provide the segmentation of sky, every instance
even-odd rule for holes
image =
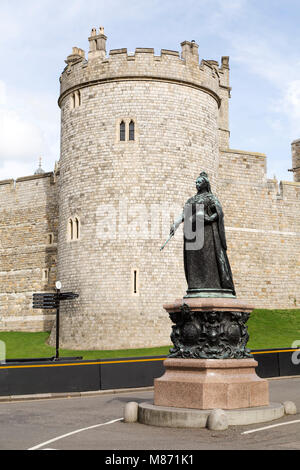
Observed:
[[[161,49],[180,50],[180,43],[185,40],[195,40],[199,47],[200,58],[220,61],[222,56],[230,56],[231,93],[230,110],[231,148],[263,153],[267,154],[267,177],[290,182],[294,177],[287,170],[292,167],[291,154],[291,141],[300,138],[300,36],[299,32],[300,0],[184,0],[132,0],[128,1],[115,0],[0,0],[0,180],[30,175],[37,169],[40,155],[44,171],[53,171],[55,161],[59,161],[60,135],[60,112],[57,102],[59,94],[59,77],[65,66],[65,60],[74,45],[88,51],[88,38],[93,27],[104,26],[107,39],[107,49],[126,48],[132,52],[137,47],[153,47],[158,55]]]

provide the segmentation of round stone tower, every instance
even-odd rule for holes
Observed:
[[[181,213],[184,202],[195,193],[195,180],[203,169],[207,172],[214,188],[217,180],[219,145],[227,146],[229,137],[227,105],[230,91],[228,57],[223,57],[221,66],[215,61],[199,61],[198,46],[195,42],[183,41],[181,53],[164,49],[157,57],[151,48],[137,48],[134,53],[127,53],[126,49],[111,50],[107,58],[104,30],[100,27],[100,31],[92,30],[88,61],[83,50],[76,47],[66,61],[67,65],[60,78],[61,88],[59,103],[61,110],[61,150],[59,184],[58,278],[62,283],[63,291],[73,291],[79,294],[78,300],[63,303],[61,310],[61,345],[66,348],[83,349],[108,349],[158,346],[170,343],[170,322],[162,306],[166,302],[184,294],[186,290],[183,263],[182,235],[176,236],[161,253],[160,248],[169,233],[170,222]]]
[[[294,177],[294,181],[296,182],[300,182],[300,139],[298,139],[292,142],[292,160]]]

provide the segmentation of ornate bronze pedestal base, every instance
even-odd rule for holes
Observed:
[[[154,388],[154,404],[160,406],[174,407],[178,408],[211,409],[221,408],[225,410],[243,408],[264,406],[269,404],[269,397],[268,382],[258,377],[255,372],[257,362],[253,359],[222,359],[218,360],[208,359],[167,359],[164,363],[166,371],[161,378],[155,379]]]
[[[171,338],[174,346],[170,351],[169,357],[176,358],[211,359],[234,359],[251,358],[250,350],[246,347],[249,337],[246,324],[253,307],[241,302],[237,299],[231,298],[201,298],[186,298],[176,301],[172,304],[164,305],[165,310],[169,313],[170,318],[173,323]]]
[[[246,345],[249,338],[246,323],[253,308],[237,299],[227,298],[185,298],[164,306],[168,313],[173,323],[171,338],[174,346],[170,351],[169,358],[164,363],[167,372],[160,378],[155,380],[154,389],[154,405],[182,408],[211,409],[217,408],[230,409],[264,406],[269,404],[268,382],[258,377],[255,372],[256,363]]]

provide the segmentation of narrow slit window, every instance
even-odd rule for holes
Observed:
[[[69,239],[72,240],[73,240],[74,233],[72,232],[74,231],[73,224],[73,220],[71,219],[69,219]]]
[[[120,124],[120,141],[125,141],[125,123],[123,120]]]
[[[48,245],[52,245],[53,243],[53,235],[54,234],[50,233],[48,235]]]
[[[133,296],[139,296],[139,270],[135,268],[136,269],[132,269],[132,286],[131,291]]]
[[[75,218],[75,237],[78,241],[79,237],[79,219],[77,218]]]
[[[138,271],[134,270],[133,277],[133,290],[134,294],[137,294],[137,272]]]
[[[76,93],[75,101],[76,105],[76,107],[79,107],[81,104],[81,94],[79,90],[77,90]]]
[[[134,141],[135,139],[135,125],[133,120],[131,120],[129,124],[129,139],[130,141]]]

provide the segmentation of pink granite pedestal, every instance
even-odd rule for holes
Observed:
[[[177,407],[175,408],[213,409],[220,408],[225,410],[269,405],[269,392],[267,380],[259,378],[255,372],[257,362],[253,359],[168,359],[164,361],[165,373],[161,378],[155,379],[154,386],[154,404],[158,406]]]

